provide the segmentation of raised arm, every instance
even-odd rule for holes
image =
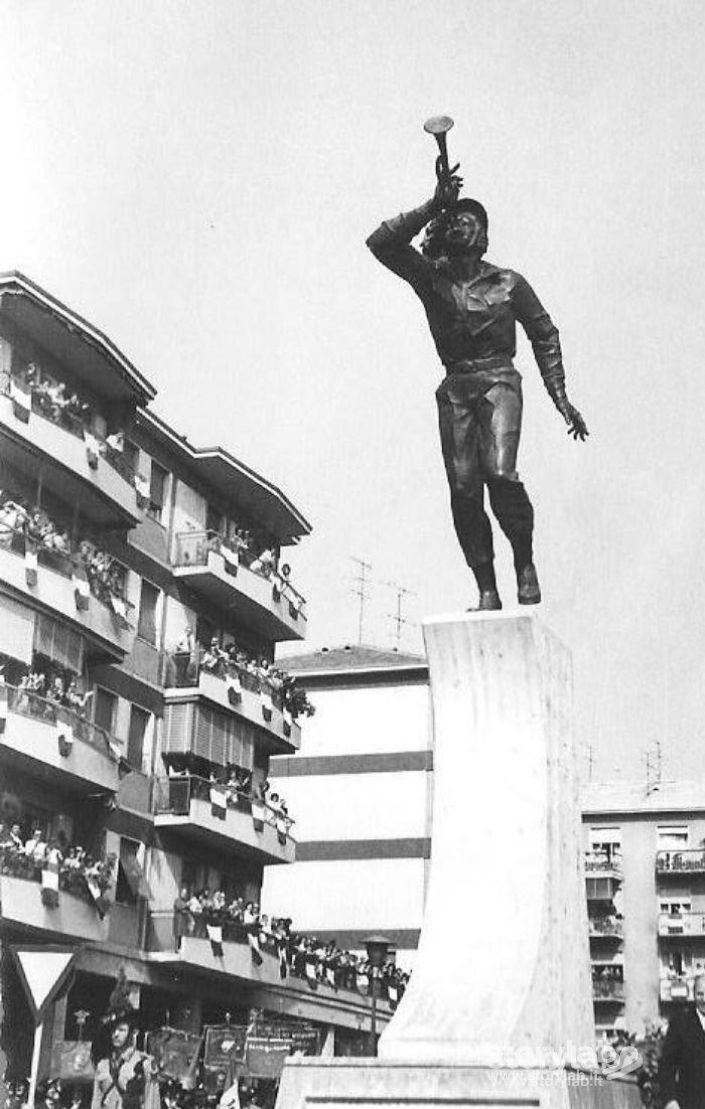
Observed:
[[[568,425],[568,433],[583,442],[589,434],[584,419],[567,398],[565,387],[565,377],[558,329],[553,322],[531,287],[520,275],[512,293],[512,300],[516,316],[524,329],[531,343],[536,361],[546,388],[556,407]]]
[[[383,222],[366,240],[366,244],[380,262],[399,276],[408,281],[415,287],[422,285],[433,268],[430,262],[418,251],[411,246],[412,241],[428,223],[446,207],[455,203],[463,181],[453,172],[449,180],[439,180],[433,197],[414,209]]]

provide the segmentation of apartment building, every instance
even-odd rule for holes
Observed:
[[[39,1074],[79,1081],[91,1078],[85,1045],[96,1031],[121,967],[147,1029],[171,1028],[187,1037],[224,1021],[246,1022],[254,1009],[273,1019],[294,1021],[353,1042],[369,1023],[369,1002],[362,992],[312,984],[282,972],[276,953],[265,949],[257,962],[243,926],[179,925],[174,906],[181,891],[218,890],[226,901],[258,902],[266,869],[288,869],[295,859],[297,811],[290,798],[288,816],[265,790],[271,756],[294,757],[306,728],[282,686],[266,678],[278,642],[306,638],[306,605],[287,562],[289,550],[311,532],[307,520],[281,490],[221,448],[196,449],[149,408],[156,391],[106,335],[17,272],[0,276],[0,897],[5,1046],[11,1078],[28,1074],[33,1022],[9,952],[12,946],[58,943],[76,951],[76,974],[45,1020]],[[389,1019],[389,1006],[381,1002],[380,1020]],[[288,905],[279,911],[298,924]]]
[[[294,905],[305,929],[319,936],[340,935],[353,948],[370,932],[383,932],[396,944],[401,965],[412,968],[422,917],[425,876],[431,854],[432,758],[427,666],[423,658],[351,645],[289,657],[286,666],[300,678],[318,711],[307,727],[297,757],[277,756],[269,768],[274,785],[294,800],[299,813],[297,867],[270,869],[265,878],[263,901],[274,912],[281,901]],[[596,1030],[601,1039],[625,1030],[641,1033],[647,1025],[669,1018],[676,1006],[692,998],[693,976],[705,963],[705,783],[593,784],[582,790],[586,890]]]
[[[382,933],[392,941],[399,965],[411,971],[419,936],[431,843],[432,763],[428,670],[424,658],[398,651],[350,645],[288,657],[286,667],[300,679],[317,710],[308,722],[301,750],[295,757],[277,756],[269,767],[273,785],[290,799],[297,813],[297,865],[289,873],[268,871],[262,900],[274,914],[280,904],[296,905],[296,919],[308,931],[323,939],[335,938],[346,948],[360,950],[368,934]]]

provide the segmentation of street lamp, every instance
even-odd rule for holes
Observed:
[[[370,965],[371,1007],[371,1019],[369,1039],[370,1055],[377,1056],[376,1008],[377,1004],[378,983],[381,969],[386,961],[389,947],[392,941],[387,937],[380,935],[374,935],[364,940],[368,961]]]

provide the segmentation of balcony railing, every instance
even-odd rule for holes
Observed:
[[[660,1001],[665,1002],[685,1003],[693,999],[693,988],[694,978],[686,976],[674,977],[660,980]]]
[[[616,979],[593,979],[592,984],[592,992],[593,1000],[597,1001],[624,1002],[624,982]]]
[[[98,886],[95,879],[86,880],[82,873],[66,871],[63,867],[61,874],[54,874],[52,882],[39,875],[32,859],[28,859],[14,849],[6,845],[0,848],[0,902],[2,906],[2,921],[55,935],[65,935],[88,940],[106,940],[109,928],[108,912],[110,904],[105,895],[105,884]],[[93,897],[90,892],[88,880],[95,891]]]
[[[610,876],[621,877],[622,871],[622,860],[619,854],[596,851],[585,852],[585,862],[584,860],[585,873],[591,876]]]
[[[150,913],[148,945],[154,961],[188,964],[243,980],[255,985],[274,988],[280,998],[282,991],[297,1002],[298,1011],[322,1020],[326,1023],[360,1028],[360,1015],[366,1015],[371,1001],[370,984],[367,974],[357,974],[353,968],[343,968],[331,978],[329,973],[318,975],[306,960],[292,966],[291,961],[283,975],[280,955],[275,939],[260,939],[261,963],[257,965],[252,956],[247,931],[242,924],[225,920],[215,926],[216,933],[201,919],[197,919],[194,927],[185,931],[183,922],[176,923],[174,912],[167,910]],[[387,1022],[403,994],[405,985],[377,978],[376,990],[382,1022]],[[309,1006],[319,1005],[325,1013],[306,1012]]]
[[[201,589],[213,603],[230,603],[233,595],[237,595],[242,615],[267,637],[279,640],[304,638],[306,625],[306,603],[304,598],[278,570],[259,570],[251,554],[228,543],[218,533],[211,531],[192,531],[177,535],[173,563],[175,576],[188,579],[192,588]]]
[[[77,710],[68,707],[30,690],[5,684],[0,687],[0,704],[5,694],[8,711],[52,725],[65,725],[75,739],[87,744],[116,762],[119,758],[116,747],[108,732],[89,720]]]
[[[589,934],[591,938],[621,939],[623,936],[623,921],[608,917],[595,917],[589,919]]]
[[[155,827],[176,829],[184,828],[197,838],[207,843],[239,847],[241,854],[270,862],[294,862],[295,844],[290,832],[295,821],[270,805],[251,796],[234,785],[230,786],[190,774],[176,774],[166,779],[156,781],[155,798]]]
[[[679,937],[690,936],[705,937],[705,913],[688,911],[677,913],[663,913],[659,914],[658,930],[659,936],[665,937],[672,936]]]
[[[666,850],[657,851],[656,862],[656,873],[661,874],[705,874],[705,849]]]
[[[163,684],[168,698],[170,691],[179,690],[197,691],[202,696],[248,720],[285,743],[284,752],[300,746],[302,729],[285,705],[285,693],[237,663],[220,659],[212,663],[203,661],[208,656],[200,647],[191,654],[174,652],[162,655]]]
[[[62,463],[98,495],[117,506],[119,516],[136,522],[141,514],[137,510],[136,476],[134,469],[127,461],[119,447],[121,436],[117,435],[104,439],[97,436],[86,420],[68,410],[42,402],[36,391],[24,393],[11,383],[0,381],[0,422],[6,425],[14,437],[29,440],[45,454]]]
[[[78,579],[74,572],[75,566],[74,557],[36,547],[36,565],[31,554],[27,557],[26,541],[22,535],[16,534],[9,537],[2,533],[0,524],[0,577],[6,584],[63,616],[81,625],[86,633],[94,635],[121,655],[130,650],[134,641],[134,632],[130,620],[132,605],[123,594],[104,593],[100,596],[88,589],[84,578]]]

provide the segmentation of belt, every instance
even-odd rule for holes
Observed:
[[[510,370],[514,370],[514,366],[511,358],[505,354],[498,356],[491,356],[470,360],[463,360],[449,364],[445,364],[446,374],[462,373],[473,373],[502,368]]]

